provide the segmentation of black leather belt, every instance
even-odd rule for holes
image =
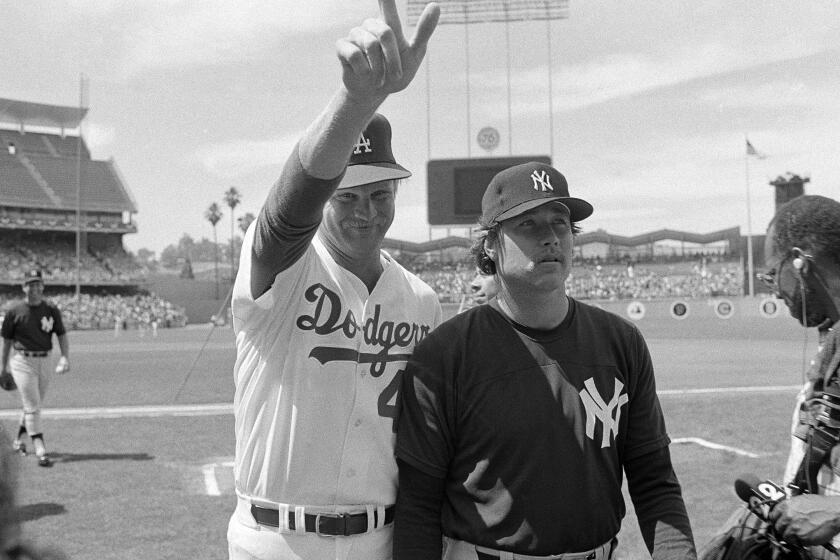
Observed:
[[[49,351],[36,351],[20,350],[16,351],[26,357],[46,357],[49,355]]]
[[[331,513],[309,514],[304,515],[306,531],[329,536],[347,536],[365,533],[368,529],[368,516],[366,512],[353,514],[343,513]],[[279,514],[278,510],[266,508],[252,504],[250,511],[257,523],[271,527],[279,527]],[[393,505],[385,508],[384,522],[382,526],[389,524],[393,521],[395,507]],[[289,511],[288,527],[290,531],[296,530],[295,511]],[[377,518],[378,512],[374,510],[371,526],[375,527],[380,525]]]

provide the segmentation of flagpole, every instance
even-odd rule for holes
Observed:
[[[425,58],[426,88],[426,131],[427,163],[431,158],[431,125],[431,88],[430,61],[431,53],[428,49]],[[428,237],[430,241],[432,238],[432,226],[428,224]],[[426,170],[428,183],[428,164]]]
[[[75,300],[76,312],[80,313],[81,299],[81,238],[82,234],[81,225],[81,193],[82,157],[81,153],[82,141],[82,127],[83,113],[85,102],[85,75],[81,73],[79,83],[79,117],[77,143],[76,164],[76,204],[75,213],[76,221],[75,244]]]
[[[505,20],[504,24],[505,26],[506,63],[507,83],[507,110],[509,155],[512,155],[512,136],[511,81],[510,41],[510,31],[509,27],[510,23],[508,0],[505,0],[504,4]]]
[[[471,158],[471,111],[470,88],[470,60],[469,37],[469,18],[467,5],[465,2],[463,9],[464,9],[465,49],[466,89],[466,122],[467,128],[466,132],[467,148],[467,152],[468,158]]]
[[[749,154],[747,153],[746,146],[750,143],[745,134],[745,171],[746,195],[747,223],[747,233],[746,237],[747,241],[748,269],[748,282],[749,296],[754,298],[754,265],[752,239],[751,222],[751,205],[750,186],[749,163]]]
[[[549,153],[552,163],[554,162],[554,121],[553,98],[552,69],[552,55],[551,32],[551,19],[547,17],[546,22],[547,56],[548,54],[548,91],[549,113]],[[546,11],[548,11],[548,1],[546,1]]]

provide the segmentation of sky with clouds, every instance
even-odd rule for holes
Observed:
[[[430,230],[426,220],[426,165],[427,159],[547,154],[567,177],[572,194],[591,201],[596,212],[582,224],[585,232],[600,229],[627,236],[668,227],[704,233],[735,226],[761,234],[773,212],[771,179],[788,172],[811,177],[805,192],[840,198],[840,5],[833,0],[798,2],[734,0],[640,0],[631,3],[606,0],[570,0],[567,20],[440,26],[432,38],[427,61],[409,88],[386,101],[381,110],[393,123],[395,157],[415,174],[399,191],[397,216],[389,237],[418,241],[467,232],[462,228]],[[181,1],[39,0],[24,2],[0,0],[4,30],[0,67],[0,97],[67,106],[79,105],[79,75],[89,79],[88,112],[82,131],[95,159],[113,159],[138,204],[138,234],[124,236],[127,248],[159,251],[185,234],[212,239],[212,228],[202,214],[233,185],[244,196],[235,214],[257,213],[296,139],[329,99],[341,79],[334,43],[360,22],[379,13],[376,0]],[[476,133],[487,125],[501,132],[500,146],[490,153],[477,146]],[[767,159],[745,158],[746,136]],[[224,207],[220,242],[229,236],[230,208]],[[748,190],[752,220],[746,219]]]

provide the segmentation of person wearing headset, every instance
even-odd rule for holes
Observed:
[[[486,303],[491,299],[495,297],[498,292],[498,287],[495,275],[489,275],[477,269],[475,276],[470,285],[471,296],[475,305],[480,305]]]
[[[770,520],[788,542],[809,546],[813,558],[840,558],[837,554],[820,545],[840,548],[840,465],[840,448],[837,444],[840,433],[840,336],[837,323],[840,319],[840,202],[822,196],[808,195],[795,198],[779,208],[768,226],[765,243],[765,256],[769,271],[758,276],[779,298],[783,299],[792,316],[805,327],[818,327],[822,332],[820,349],[807,374],[807,381],[798,398],[794,415],[792,444],[783,482],[792,489],[792,498],[779,502],[770,513]]]

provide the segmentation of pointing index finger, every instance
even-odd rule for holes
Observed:
[[[390,27],[394,34],[398,44],[403,45],[405,41],[402,29],[402,25],[400,20],[398,11],[396,7],[396,0],[379,0],[380,12],[385,23]]]
[[[440,7],[436,2],[430,2],[424,9],[418,20],[411,46],[414,48],[425,49],[426,46],[438,23],[440,16]]]

